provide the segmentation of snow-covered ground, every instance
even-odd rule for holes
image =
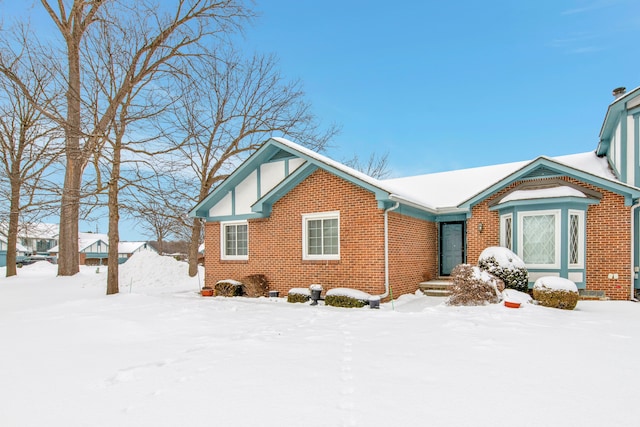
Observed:
[[[21,268],[17,278],[0,278],[0,426],[386,426],[639,426],[637,413],[640,345],[640,305],[630,302],[580,302],[573,312],[528,305],[516,310],[497,305],[478,307],[447,307],[441,299],[410,295],[375,310],[289,304],[283,298],[205,298],[198,295],[199,280],[186,278],[186,266],[171,259],[139,253],[121,267],[121,294],[105,297],[105,269],[85,268],[72,278],[56,277],[55,266],[42,262]]]

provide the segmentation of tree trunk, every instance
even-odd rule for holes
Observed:
[[[67,106],[67,118],[65,126],[66,170],[61,204],[60,221],[58,272],[58,276],[70,276],[79,273],[78,233],[80,190],[84,165],[83,154],[80,147],[81,125],[81,101],[80,97],[81,89],[79,47],[80,39],[67,39],[68,67],[68,88],[66,96]]]
[[[114,149],[111,177],[109,184],[108,198],[109,226],[108,234],[109,238],[108,259],[107,288],[107,295],[117,294],[119,291],[119,283],[118,279],[119,267],[118,257],[119,235],[119,207],[118,202],[120,169],[121,149],[118,141]]]
[[[77,161],[71,160],[67,156],[67,166],[62,196],[60,216],[58,270],[58,276],[70,276],[79,272],[79,252],[78,235],[80,188],[81,182],[82,170]]]
[[[7,243],[6,266],[6,277],[16,276],[16,251],[18,230],[19,226],[20,182],[15,182],[15,178],[12,177],[11,182],[11,195],[10,206],[9,223],[7,233]]]
[[[200,243],[200,237],[202,229],[202,225],[199,219],[195,218],[193,221],[192,233],[189,245],[188,260],[189,258],[189,276],[192,277],[196,276],[198,272],[198,250]],[[210,251],[214,248],[209,248]]]

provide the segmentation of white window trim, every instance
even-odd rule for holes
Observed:
[[[523,235],[523,218],[529,216],[537,216],[552,215],[556,218],[554,220],[555,226],[554,236],[555,238],[555,256],[554,263],[550,264],[537,264],[525,263],[527,268],[556,269],[561,268],[561,254],[562,250],[561,243],[561,209],[555,209],[553,210],[523,211],[517,213],[518,226],[517,229],[518,238],[517,245],[517,253],[520,258],[524,260]]]
[[[248,260],[248,253],[245,255],[226,255],[226,226],[235,225],[247,225],[247,250],[249,245],[249,232],[248,221],[224,221],[220,223],[220,260]]]
[[[340,211],[332,211],[328,212],[324,212],[308,214],[302,214],[302,240],[303,260],[339,260],[341,248],[340,239]],[[338,219],[338,254],[309,255],[308,251],[308,234],[307,225],[309,220],[318,220],[321,219]]]
[[[513,236],[514,238],[513,231],[514,227],[513,220],[513,215],[514,214],[510,213],[506,214],[500,216],[500,246],[513,250]],[[506,225],[507,219],[511,219],[511,242],[507,242],[510,244],[507,244],[506,237]]]
[[[567,259],[570,260],[570,219],[572,215],[578,216],[578,263],[574,264],[568,263],[569,268],[584,268],[585,264],[584,262],[585,256],[585,212],[580,210],[568,210],[567,223],[568,242],[567,249]]]

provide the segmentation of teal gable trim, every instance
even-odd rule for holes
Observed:
[[[627,115],[626,108],[620,113],[621,137],[620,145],[621,151],[621,159],[620,172],[619,176],[623,182],[628,182],[629,178],[627,168],[628,170],[627,152],[628,154],[628,136]]]
[[[189,213],[190,217],[206,218],[210,209],[221,200],[233,189],[245,179],[250,173],[259,168],[260,164],[269,162],[279,156],[283,157],[287,156],[292,157],[292,153],[283,153],[280,147],[275,146],[268,141],[262,145],[259,149],[244,162],[216,188],[193,208]]]
[[[595,199],[578,197],[559,197],[557,198],[535,199],[529,199],[506,202],[489,208],[490,211],[498,211],[502,212],[507,209],[525,208],[530,210],[558,209],[568,207],[572,209],[586,209],[586,206],[595,204],[599,204],[599,200]]]
[[[593,175],[583,171],[566,166],[544,157],[540,157],[526,165],[522,168],[501,180],[459,205],[459,208],[470,210],[472,206],[491,196],[503,188],[517,181],[524,180],[531,176],[530,174],[539,170],[551,170],[556,172],[560,176],[568,176],[578,180],[613,192],[625,196],[625,205],[630,206],[634,198],[640,197],[640,189]]]
[[[315,165],[307,162],[287,177],[279,184],[266,194],[253,205],[251,209],[261,217],[266,217],[270,216],[272,205],[319,168]]]
[[[285,169],[290,167],[288,159],[301,158],[307,162],[298,168],[267,194],[265,194],[253,205],[252,209],[255,213],[259,213],[261,217],[267,216],[270,211],[270,206],[314,171],[319,168],[323,169],[345,180],[374,193],[377,200],[382,201],[389,200],[390,193],[338,168],[333,164],[324,162],[286,145],[274,139],[270,139],[243,163],[219,186],[189,212],[189,216],[193,217],[208,218],[208,211],[221,200],[254,170],[258,169],[261,164],[271,161],[285,159]],[[240,216],[232,216],[237,219]]]
[[[635,158],[633,164],[635,165],[634,182],[635,186],[640,186],[640,128],[639,130],[640,122],[640,113],[633,116],[634,124],[634,140],[633,142],[635,150]]]
[[[397,209],[392,212],[419,219],[434,222],[436,221],[436,217],[434,214],[406,205],[400,204]]]
[[[207,221],[210,222],[233,221],[240,221],[245,220],[256,219],[265,217],[264,215],[257,213],[250,214],[230,215],[225,216],[207,217],[203,218]]]

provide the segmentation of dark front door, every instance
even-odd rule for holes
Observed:
[[[440,275],[444,276],[448,276],[456,265],[464,262],[464,222],[446,222],[440,224]]]

